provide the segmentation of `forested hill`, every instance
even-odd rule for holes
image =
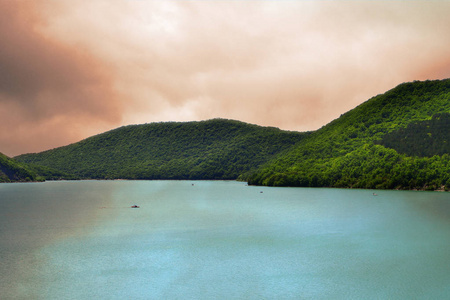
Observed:
[[[241,179],[255,185],[282,186],[373,188],[388,189],[450,189],[450,121],[450,79],[442,80],[404,83],[385,93],[372,98],[318,130],[310,133],[289,132],[269,127],[262,127],[237,121],[219,119],[197,122],[172,122],[125,126],[67,146],[35,154],[20,155],[14,159],[31,165],[25,168],[48,179],[68,178],[120,179]],[[8,176],[3,171],[0,175],[5,181]]]
[[[400,85],[384,94],[376,96],[311,134],[289,151],[245,177],[250,184],[276,186],[337,187],[404,189],[450,189],[450,151],[449,147],[450,79],[442,80],[406,83]]]
[[[309,133],[303,133],[283,131],[276,128],[253,125],[237,121],[221,119],[215,119],[201,122],[172,122],[125,126],[84,140],[77,143],[36,154],[28,154],[15,157],[19,161],[52,168],[83,178],[104,179],[237,179],[239,175],[254,169],[273,158],[276,154],[289,148],[303,139]]]
[[[38,176],[35,172],[29,169],[29,167],[22,163],[16,161],[8,157],[1,153],[0,154],[0,182],[18,182],[16,181],[23,182],[32,181],[43,180],[43,178]]]

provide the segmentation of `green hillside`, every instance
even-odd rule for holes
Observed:
[[[450,114],[437,114],[433,116],[431,120],[414,122],[409,124],[406,128],[401,128],[384,135],[381,140],[375,142],[376,143],[396,150],[397,152],[412,156],[431,157],[435,155],[442,155],[450,153]]]
[[[0,182],[22,182],[43,180],[43,178],[39,176],[27,166],[24,164],[16,161],[0,153]]]
[[[19,161],[29,164],[27,168],[49,179],[65,178],[120,179],[241,179],[255,185],[280,186],[374,188],[387,189],[450,189],[450,151],[449,147],[450,121],[450,79],[442,80],[405,83],[381,95],[376,96],[313,133],[286,132],[275,128],[252,125],[237,121],[220,119],[198,122],[172,122],[125,126],[84,140],[74,144],[40,153],[22,155],[15,158]]]
[[[84,140],[67,146],[35,154],[28,154],[15,157],[19,161],[52,168],[83,178],[106,179],[237,179],[240,174],[253,170],[260,165],[266,162],[280,152],[286,150],[302,140],[309,133],[302,133],[282,131],[276,128],[258,126],[236,121],[220,119],[198,122],[172,122],[125,126]]]
[[[406,83],[400,85],[384,94],[376,96],[311,134],[289,151],[278,157],[255,172],[250,173],[245,176],[249,184],[275,186],[332,187],[420,189],[450,189],[450,155],[448,145],[450,102],[450,79],[443,80]]]

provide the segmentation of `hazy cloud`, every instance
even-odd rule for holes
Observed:
[[[76,139],[81,139],[90,126],[101,126],[103,122],[110,125],[119,123],[121,119],[121,104],[111,88],[112,80],[100,61],[88,53],[66,45],[41,33],[39,27],[45,25],[32,2],[1,1],[0,6],[0,39],[1,43],[0,58],[0,117],[3,122],[0,138],[0,151],[10,154],[18,154],[25,151],[36,151],[63,145]]]
[[[294,130],[314,130],[371,97],[406,81],[442,78],[450,77],[450,17],[450,2],[444,1],[177,1],[49,1],[37,1],[35,5],[0,3],[0,37],[2,44],[0,57],[0,88],[0,117],[8,122],[0,134],[0,151],[11,154],[40,150],[76,141],[82,137],[124,124],[174,120],[183,121],[221,117]]]

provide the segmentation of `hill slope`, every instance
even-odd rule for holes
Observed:
[[[0,182],[21,182],[42,180],[34,171],[30,170],[30,168],[24,164],[16,161],[8,157],[1,153],[0,154]]]
[[[450,188],[450,160],[448,144],[448,121],[450,110],[450,79],[442,80],[406,83],[400,85],[384,94],[376,96],[311,134],[285,154],[278,157],[255,172],[246,176],[250,184],[275,186],[336,187],[422,189],[439,189],[443,187]],[[403,150],[401,136],[418,147],[408,147],[409,151]],[[431,139],[420,140],[414,132],[418,135],[425,135]],[[433,148],[428,144],[432,139]],[[428,149],[425,156],[424,149]]]
[[[384,135],[380,141],[376,141],[376,143],[396,150],[397,152],[412,156],[431,157],[435,155],[442,155],[450,153],[450,114],[436,114],[430,120],[411,123],[405,128],[401,128]]]
[[[289,148],[303,139],[308,133],[287,132],[274,128],[252,125],[237,121],[218,119],[207,121],[181,123],[177,122],[159,123],[126,126],[92,137],[71,145],[35,154],[27,154],[16,157],[18,161],[49,167],[84,178],[110,179],[237,179],[240,174],[247,172],[266,162],[276,154]]]

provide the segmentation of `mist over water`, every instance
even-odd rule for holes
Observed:
[[[239,182],[211,181],[82,181],[78,182],[49,182],[37,184],[0,184],[0,252],[1,258],[0,293],[4,299],[407,299],[441,299],[450,297],[448,262],[450,258],[450,198],[448,193],[399,191],[377,191],[378,197],[369,190],[279,188],[251,187]],[[129,208],[135,204],[140,205],[139,209]]]

